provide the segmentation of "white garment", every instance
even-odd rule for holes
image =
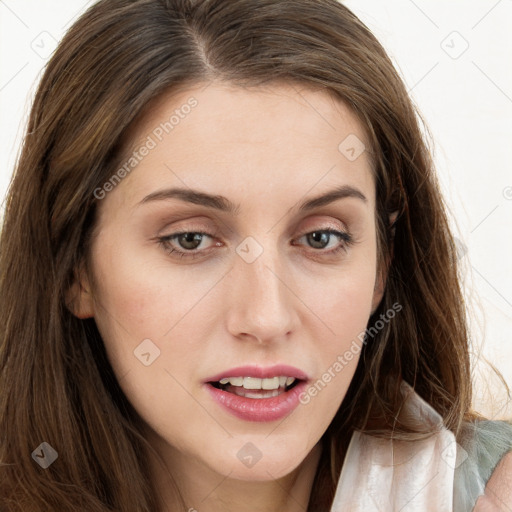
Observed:
[[[402,382],[401,392],[407,397],[404,406],[404,413],[428,424],[436,433],[426,439],[411,441],[382,439],[357,432],[353,433],[341,472],[332,506],[330,512],[471,512],[477,497],[484,492],[486,482],[499,459],[506,451],[512,449],[512,426],[503,422],[481,421],[482,427],[468,424],[468,431],[475,433],[468,437],[467,451],[457,443],[454,434],[443,425],[442,417],[406,383]],[[480,437],[479,428],[485,434]],[[480,463],[489,467],[479,467]]]

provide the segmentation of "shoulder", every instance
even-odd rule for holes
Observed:
[[[496,468],[493,472],[485,488],[484,494],[479,497],[473,512],[494,512],[512,510],[512,452],[508,452],[501,460]]]
[[[471,422],[466,422],[461,432],[459,440],[459,449],[462,454],[461,461],[455,472],[455,485],[454,494],[455,502],[459,501],[461,505],[460,510],[473,510],[477,512],[497,512],[503,510],[512,510],[512,423],[503,421],[478,420]],[[470,504],[476,505],[474,509],[469,508]]]

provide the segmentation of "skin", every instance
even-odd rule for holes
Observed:
[[[479,497],[475,505],[474,512],[510,512],[512,509],[512,452],[509,453],[503,457],[492,474],[486,485],[484,494]]]
[[[206,378],[233,367],[248,364],[263,366],[284,363],[300,368],[315,383],[358,338],[381,299],[383,286],[377,267],[375,211],[375,188],[368,151],[351,162],[337,147],[351,133],[368,145],[362,125],[345,105],[322,91],[288,83],[248,89],[216,81],[166,95],[153,102],[129,133],[129,154],[192,96],[199,102],[100,203],[98,221],[90,255],[92,276],[82,272],[74,290],[80,297],[74,314],[82,318],[94,317],[102,336],[110,362],[126,396],[144,421],[147,437],[165,465],[149,454],[162,511],[178,509],[167,473],[176,480],[188,508],[199,511],[292,512],[306,510],[321,450],[319,442],[345,396],[357,364],[357,353],[308,404],[301,404],[286,418],[272,422],[246,422],[222,410],[202,385]],[[224,196],[240,206],[238,216],[174,199],[139,203],[154,191],[177,186]],[[196,245],[197,258],[181,258],[166,251],[157,238],[185,231],[211,233]],[[347,197],[307,212],[298,213],[297,204],[344,184],[358,189],[366,198]],[[134,350],[147,338],[160,349],[160,356],[146,367],[134,355]],[[264,250],[256,260],[248,264],[235,250],[250,235]],[[323,248],[306,234],[325,229],[349,231],[355,243],[348,245],[334,235],[325,238]],[[249,442],[256,446],[262,458],[249,468],[236,455]],[[167,245],[185,251],[191,248],[175,239]],[[343,248],[335,255],[327,253],[338,247]]]

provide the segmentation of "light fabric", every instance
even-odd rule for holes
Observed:
[[[347,451],[330,512],[432,512],[471,512],[479,495],[483,494],[486,483],[502,456],[512,449],[512,425],[502,421],[480,421],[476,423],[466,423],[459,439],[462,445],[457,444],[454,434],[443,425],[442,417],[406,383],[402,382],[401,390],[406,398],[402,413],[413,419],[429,425],[435,433],[425,439],[411,441],[383,439],[357,432],[353,435]]]

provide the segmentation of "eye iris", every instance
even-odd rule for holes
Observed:
[[[183,248],[192,250],[197,248],[200,244],[202,240],[202,233],[182,233],[178,238],[179,243]],[[193,246],[186,246],[191,243]]]
[[[316,232],[310,233],[308,236],[308,240],[313,241],[312,246],[316,248],[323,248],[328,244],[330,236],[330,234],[326,232],[318,231]],[[315,244],[320,242],[320,247],[316,247]]]

